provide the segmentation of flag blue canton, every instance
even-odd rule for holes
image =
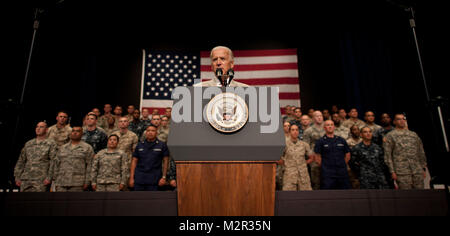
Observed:
[[[200,53],[184,53],[155,51],[148,51],[145,56],[143,92],[142,96],[144,100],[171,100],[171,93],[174,88],[180,86],[191,86],[194,84],[194,80],[200,79]]]

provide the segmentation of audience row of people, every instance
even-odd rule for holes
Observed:
[[[116,106],[112,115],[112,106],[106,103],[102,117],[98,109],[94,109],[86,115],[83,124],[69,124],[67,111],[58,112],[55,125],[48,127],[47,122],[39,122],[36,127],[36,138],[27,142],[22,150],[14,171],[16,185],[23,191],[52,191],[56,192],[73,191],[117,191],[174,190],[176,186],[176,167],[167,146],[170,127],[171,109],[167,108],[165,114],[161,116],[156,109],[151,116],[147,109],[143,109],[142,117],[139,110],[132,106],[128,106],[128,115],[122,116],[121,107]],[[365,122],[358,119],[358,110],[350,109],[348,119],[344,108],[326,116],[320,111],[313,111],[308,115],[303,115],[301,109],[289,106],[285,108],[286,114],[283,118],[286,146],[277,167],[277,189],[289,191],[328,189],[387,189],[391,188],[406,189],[423,189],[426,159],[421,140],[416,134],[408,129],[406,118],[403,114],[395,114],[393,128],[389,114],[381,114],[381,126],[375,124],[375,114],[370,111],[365,113]]]
[[[365,113],[366,122],[359,120],[357,109],[351,109],[349,113],[350,118],[346,119],[344,110],[331,114],[326,120],[321,111],[315,111],[311,113],[312,119],[311,123],[309,115],[301,115],[301,108],[294,108],[286,107],[287,115],[283,117],[286,146],[277,169],[277,188],[284,190],[351,189],[423,189],[427,165],[426,157],[421,140],[416,133],[408,129],[407,121],[404,114],[394,114],[394,128],[391,124],[391,117],[387,114],[381,114],[381,126],[374,123],[375,117],[374,113],[370,111]]]

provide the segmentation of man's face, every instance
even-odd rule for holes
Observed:
[[[140,117],[140,111],[138,110],[134,110],[133,114],[133,118],[135,119],[139,119]]]
[[[128,118],[126,117],[121,117],[119,120],[118,126],[121,130],[122,129],[128,128],[129,124]]]
[[[375,116],[373,112],[366,112],[365,116],[365,120],[369,123],[373,123],[375,120]]]
[[[283,128],[285,133],[289,133],[290,123],[288,122],[284,122]]]
[[[298,138],[299,133],[299,129],[297,125],[292,125],[290,128],[290,134],[291,138],[295,139]]]
[[[394,121],[394,125],[395,123],[396,127],[401,128],[405,128],[407,123],[406,124],[406,119],[404,115],[396,115]]]
[[[92,112],[97,115],[98,118],[100,115],[101,114],[99,109],[98,108],[94,108],[91,112]]]
[[[285,111],[288,116],[292,114],[291,108],[292,107],[288,106],[285,108]]]
[[[357,118],[358,117],[358,113],[356,109],[351,109],[351,111],[349,113],[349,117],[353,118]]]
[[[297,119],[300,119],[302,115],[302,113],[300,109],[295,109],[294,114]]]
[[[58,113],[58,114],[56,118],[58,124],[62,125],[66,125],[68,119],[68,115],[65,113],[62,112]]]
[[[110,113],[112,110],[112,108],[110,104],[105,104],[104,108],[104,112],[106,113]]]
[[[35,130],[36,136],[42,136],[46,134],[47,132],[47,124],[43,122],[39,122],[37,125]]]
[[[95,116],[93,115],[88,115],[86,119],[86,125],[91,127],[92,126],[96,125],[97,120]]]
[[[342,110],[339,110],[339,115],[342,120],[346,119],[347,114],[345,110],[344,109],[340,109]]]
[[[148,118],[149,117],[149,113],[148,109],[143,109],[142,111],[142,115],[144,118]]]
[[[314,115],[314,109],[310,109],[308,110],[308,114],[312,119]]]
[[[392,121],[389,115],[385,113],[386,114],[382,114],[381,119],[381,123],[386,126],[390,124],[391,124]]]
[[[336,113],[335,112],[332,116],[332,120],[335,124],[336,125],[340,124],[341,120],[340,116]]]
[[[128,106],[127,110],[128,114],[133,114],[134,110],[135,110],[134,106],[130,105],[131,106]]]
[[[307,115],[303,115],[301,119],[301,122],[302,126],[306,127],[309,126],[311,121],[309,116]]]
[[[327,120],[324,124],[324,128],[326,133],[329,134],[330,134],[334,133],[335,127],[334,122],[330,120]]]
[[[333,105],[331,109],[332,113],[337,113],[338,111],[338,107],[335,105]]]
[[[323,116],[321,112],[319,111],[315,111],[313,114],[313,119],[315,123],[320,125],[321,124],[323,123]]]
[[[365,140],[371,140],[373,135],[372,130],[369,128],[367,127],[362,129],[361,137]]]
[[[167,117],[171,117],[171,113],[172,109],[170,108],[166,108],[165,114]]]
[[[162,119],[161,117],[161,124],[163,127],[167,127],[168,123],[168,118],[167,117],[163,117]]]
[[[76,141],[80,141],[83,134],[83,130],[82,127],[74,127],[73,126],[72,131],[70,136],[71,140]]]
[[[161,119],[159,115],[153,115],[152,117],[151,124],[153,124],[155,126],[159,127],[161,123]]]
[[[360,137],[360,131],[358,126],[355,125],[351,127],[351,134],[355,137]]]
[[[157,129],[155,127],[151,126],[149,126],[146,130],[146,139],[149,140],[154,140],[152,139],[156,138],[157,134]]]
[[[108,140],[107,147],[108,145],[108,149],[109,148],[115,149],[116,148],[118,144],[118,140],[116,136],[111,136]]]
[[[122,112],[122,107],[118,106],[116,108],[115,106],[114,113],[115,115],[120,116],[121,116],[123,111]]]
[[[214,50],[211,55],[211,67],[213,72],[214,72],[219,68],[221,68],[224,74],[230,69],[234,69],[234,61],[232,61],[228,50],[221,48]]]

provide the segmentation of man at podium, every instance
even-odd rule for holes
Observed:
[[[211,57],[211,66],[213,73],[214,71],[215,76],[212,80],[204,82],[199,83],[194,85],[196,87],[212,87],[216,86],[221,87],[221,86],[240,87],[248,87],[248,85],[232,80],[234,76],[234,70],[233,72],[234,64],[234,59],[233,52],[227,47],[221,46],[217,46],[211,50],[210,59]]]

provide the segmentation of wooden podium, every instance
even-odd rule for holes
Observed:
[[[249,103],[250,96],[241,96],[247,103],[260,108],[264,104],[268,104],[267,111],[274,111],[275,119],[264,123],[259,121],[247,122],[243,128],[237,132],[229,134],[219,133],[206,121],[194,122],[195,118],[194,112],[190,112],[192,121],[177,121],[178,105],[179,100],[175,97],[172,113],[171,131],[169,135],[169,148],[177,167],[177,181],[178,215],[183,216],[273,216],[275,209],[275,187],[276,161],[280,159],[285,143],[277,92],[267,88],[258,89],[254,87],[245,88],[256,94],[265,89],[263,98],[258,98],[256,103]],[[273,132],[262,132],[261,126],[268,126],[273,125],[278,128]],[[190,86],[190,93],[195,97],[206,88],[202,88],[199,92]],[[202,102],[201,112],[211,99],[206,97]],[[194,108],[196,105],[192,99],[190,108]],[[217,92],[221,93],[226,89],[222,88]]]
[[[273,216],[275,203],[275,176],[276,164],[272,161],[225,161],[221,162],[193,161],[176,161],[177,169],[178,190],[177,194],[178,200],[178,216]]]

